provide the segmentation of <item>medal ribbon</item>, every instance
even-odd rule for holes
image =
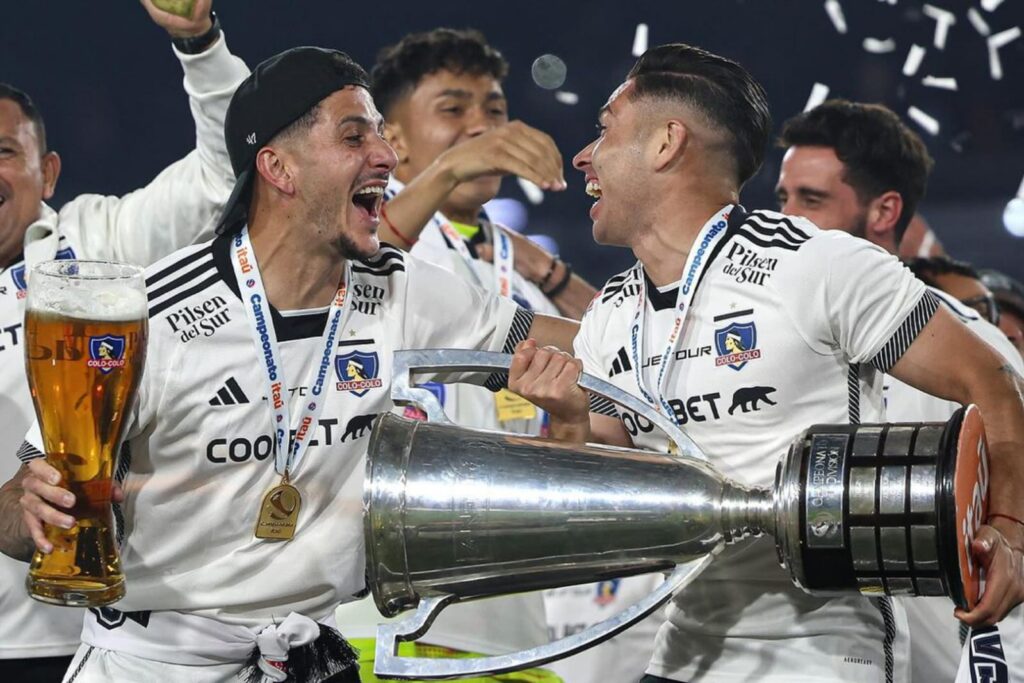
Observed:
[[[337,291],[328,314],[328,320],[322,339],[322,352],[319,364],[307,379],[310,389],[310,398],[300,412],[295,436],[289,443],[290,410],[283,366],[264,286],[246,227],[233,240],[232,264],[257,353],[263,359],[265,395],[271,413],[271,425],[276,437],[275,469],[283,478],[297,469],[308,447],[311,431],[323,409],[326,397],[322,396],[324,383],[328,375],[336,336],[347,306],[352,274],[350,263],[346,262],[344,282]]]
[[[494,287],[492,291],[506,297],[510,297],[512,293],[512,272],[514,260],[514,246],[510,237],[504,229],[492,223],[492,235],[494,278]],[[452,248],[464,263],[475,284],[482,288],[487,289],[479,277],[473,264],[474,260],[464,239],[449,222],[440,220],[436,214],[432,220],[446,237]]]
[[[662,354],[654,392],[649,389],[643,375],[641,356],[644,345],[644,334],[647,310],[646,304],[647,288],[642,264],[638,262],[634,268],[634,275],[640,284],[638,298],[631,329],[631,347],[633,367],[638,386],[645,400],[659,411],[678,424],[675,414],[664,395],[664,382],[667,376],[667,369],[683,335],[684,324],[698,283],[709,262],[706,258],[725,234],[732,205],[725,208],[704,225],[694,242],[697,248],[691,250],[685,263],[676,298],[676,317],[668,337],[665,350]]]

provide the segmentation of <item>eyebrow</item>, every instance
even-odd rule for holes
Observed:
[[[15,137],[9,136],[0,136],[0,144],[16,145],[20,145],[19,141]]]
[[[451,88],[440,91],[435,98],[450,97],[466,100],[472,99],[473,94],[466,90],[458,88]],[[506,100],[505,94],[498,92],[489,92],[485,97],[486,101]]]

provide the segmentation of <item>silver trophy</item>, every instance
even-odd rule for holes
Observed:
[[[415,608],[410,618],[379,626],[374,671],[380,677],[403,679],[445,679],[506,672],[538,666],[589,648],[640,621],[695,579],[725,546],[767,533],[775,537],[779,560],[797,586],[814,595],[947,595],[965,609],[978,601],[980,569],[971,563],[970,541],[987,514],[987,460],[980,416],[973,406],[958,412],[947,424],[814,425],[801,435],[779,462],[773,488],[749,488],[723,478],[678,427],[637,398],[586,374],[579,385],[651,420],[677,444],[680,456],[596,445],[577,446],[546,439],[453,426],[430,391],[412,385],[412,372],[506,371],[512,356],[492,353],[440,350],[396,352],[392,391],[395,402],[416,404],[429,416],[426,422],[385,414],[375,426],[369,446],[364,498],[367,580],[379,611],[387,617]],[[473,659],[432,659],[397,656],[398,642],[420,639],[443,608],[451,603],[483,597],[599,581],[657,571],[666,572],[666,581],[634,606],[579,633],[530,650]]]

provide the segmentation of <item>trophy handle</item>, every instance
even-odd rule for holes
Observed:
[[[393,358],[392,399],[396,402],[406,402],[414,404],[424,411],[429,422],[452,424],[444,412],[442,405],[429,390],[414,386],[411,381],[411,373],[416,372],[442,372],[507,371],[513,356],[504,353],[455,349],[436,349],[432,350],[404,350],[395,352]],[[606,381],[584,373],[579,380],[580,387],[642,415],[665,433],[677,446],[679,454],[705,462],[707,458],[700,448],[672,421],[641,400]]]
[[[554,660],[575,654],[612,637],[648,616],[663,605],[673,594],[690,584],[707,566],[713,559],[713,553],[676,567],[660,586],[640,601],[614,616],[578,633],[535,648],[501,655],[467,659],[441,659],[397,656],[398,642],[414,640],[424,634],[440,611],[455,599],[449,595],[422,599],[415,613],[403,621],[378,625],[374,669],[375,676],[405,680],[458,678],[503,673],[539,666]],[[510,358],[507,354],[488,353],[487,355]]]

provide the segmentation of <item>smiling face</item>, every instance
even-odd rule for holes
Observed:
[[[586,192],[597,200],[589,209],[596,243],[629,247],[637,225],[645,223],[641,214],[648,205],[650,183],[644,172],[643,156],[645,135],[641,120],[640,105],[631,98],[632,81],[627,81],[614,92],[599,114],[598,137],[574,157],[573,166],[585,174]]]
[[[395,176],[407,183],[417,176],[447,150],[508,122],[507,103],[499,80],[487,74],[458,73],[445,69],[423,77],[409,95],[394,104],[389,121],[392,125],[393,141],[401,161]],[[460,184],[451,194],[442,208],[443,213],[457,215],[474,214],[499,192],[501,177],[493,174]]]
[[[832,148],[812,146],[793,146],[788,149],[784,156],[776,189],[781,212],[789,215],[804,216],[823,229],[838,229],[862,238],[866,237],[868,208],[860,201],[854,188],[844,181],[845,166],[839,159]]]
[[[362,87],[350,86],[336,92],[323,100],[315,123],[297,144],[288,145],[288,159],[295,197],[301,201],[300,209],[316,238],[332,245],[346,258],[367,258],[379,249],[377,230],[384,188],[397,162],[395,153],[382,136],[383,122],[368,91]]]
[[[59,171],[59,159],[54,152],[43,154],[35,125],[26,117],[17,103],[9,99],[0,99],[0,265],[7,264],[21,252],[25,231],[31,223],[39,218],[41,202],[52,197]]]

